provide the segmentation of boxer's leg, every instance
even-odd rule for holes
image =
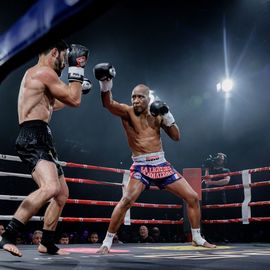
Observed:
[[[1,248],[15,256],[17,256],[21,257],[23,255],[22,254],[19,249],[15,246],[16,237],[20,231],[22,231],[24,224],[22,223],[18,220],[14,218],[9,222],[9,223],[5,231],[0,238],[0,248]]]
[[[65,181],[64,176],[65,175],[61,175],[59,178],[60,186],[60,190],[58,195],[51,199],[50,203],[47,208],[44,217],[43,238],[37,250],[41,253],[47,253],[55,255],[66,255],[70,253],[68,253],[58,248],[55,244],[55,239],[54,239],[56,227],[57,227],[58,220],[62,212],[64,206],[69,195],[68,187]]]
[[[127,211],[137,199],[142,192],[145,188],[145,186],[140,180],[134,179],[131,178],[127,186],[126,192],[125,193],[119,202],[114,209],[111,217],[111,221],[105,238],[102,245],[98,251],[96,252],[100,254],[108,254],[112,244],[113,238],[120,226],[123,222],[125,215]]]
[[[187,204],[187,211],[189,219],[191,226],[193,245],[198,246],[202,246],[208,248],[214,248],[217,246],[207,242],[205,239],[203,239],[200,233],[200,225],[201,215],[198,196],[197,194],[185,179],[183,177],[179,180],[178,180],[173,183],[166,186],[166,190],[170,191],[171,192],[177,196],[183,199]]]

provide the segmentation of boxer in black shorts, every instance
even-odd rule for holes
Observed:
[[[18,137],[16,141],[16,147],[18,154],[22,160],[30,168],[33,179],[39,188],[26,197],[17,209],[12,219],[7,226],[5,232],[0,239],[0,248],[5,250],[16,256],[22,256],[22,254],[15,244],[15,240],[18,233],[22,231],[26,223],[49,201],[44,217],[43,234],[42,240],[38,247],[38,251],[43,253],[63,255],[67,253],[57,247],[54,242],[54,235],[59,218],[69,194],[68,189],[61,166],[57,162],[57,155],[53,143],[51,131],[48,124],[51,118],[53,111],[61,109],[67,105],[73,107],[79,107],[81,100],[81,95],[83,90],[87,90],[87,88],[92,86],[83,82],[88,80],[84,76],[84,70],[88,57],[88,49],[82,45],[73,44],[68,48],[67,44],[63,41],[59,41],[40,54],[38,62],[35,66],[29,68],[26,72],[22,80],[18,100],[18,113],[20,129]],[[59,78],[64,67],[67,60],[70,68],[68,74],[69,82],[68,86]]]

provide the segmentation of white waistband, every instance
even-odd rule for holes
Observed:
[[[137,156],[132,156],[133,161],[135,165],[155,165],[166,162],[165,155],[164,157],[164,152],[153,152],[155,153],[151,153]]]

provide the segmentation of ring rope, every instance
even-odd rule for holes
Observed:
[[[124,174],[127,170],[116,168],[112,168],[100,166],[91,165],[75,163],[71,162],[59,161],[57,161],[58,164],[64,167],[82,168],[86,169],[95,170],[107,171]],[[20,158],[17,156],[8,155],[0,154],[0,159],[4,160],[13,161],[22,162]]]
[[[225,208],[231,208],[242,207],[242,203],[233,203],[229,204],[215,204],[207,205],[203,205],[202,208],[207,209]],[[270,205],[270,201],[261,201],[257,202],[251,202],[247,205],[252,207],[255,206],[261,206]]]
[[[71,178],[65,177],[66,182],[76,183],[85,184],[93,184],[97,185],[112,186],[123,186],[123,184],[121,183],[108,182],[104,181],[100,181],[89,179],[75,178]]]
[[[21,178],[32,178],[32,176],[28,174],[15,173],[7,172],[0,171],[0,176],[13,176]]]
[[[72,217],[60,217],[59,220],[59,222],[74,222],[103,223],[109,223],[111,219],[112,218],[92,218]],[[150,220],[132,219],[131,218],[131,223],[134,224],[183,224],[183,220],[158,220],[154,219]],[[45,217],[41,216],[34,216],[29,220],[34,221],[43,221]],[[14,217],[10,215],[0,215],[0,219],[3,220],[10,220]]]
[[[76,183],[83,184],[90,184],[109,186],[118,186],[122,187],[125,185],[122,183],[118,183],[102,181],[93,180],[89,179],[75,178],[71,178],[65,177],[66,182]],[[150,186],[149,190],[159,190],[159,188],[155,186]]]
[[[210,188],[202,189],[203,192],[211,192],[223,190],[228,190],[244,188],[245,189],[253,187],[270,186],[270,181],[251,183],[249,179],[243,184],[233,185],[221,187]],[[59,161],[60,166],[83,168],[88,169],[108,171],[124,174],[128,172],[127,170],[82,164],[78,164],[76,163]],[[257,221],[270,221],[270,218],[266,217],[256,217],[254,218],[249,216],[245,218],[218,220],[202,220],[202,223],[208,224],[221,223],[236,223],[241,222],[245,223]],[[242,207],[242,211],[243,213],[243,208],[255,206],[270,205],[270,201],[255,202],[245,201],[245,203],[237,203],[222,205],[205,205],[201,207],[206,208],[223,208]],[[218,177],[232,176],[239,175],[250,174],[258,172],[269,171],[270,167],[265,167],[245,170],[227,173],[212,175],[203,176],[202,179],[210,179]],[[123,187],[124,184],[101,181],[86,179],[70,178],[66,178],[66,182],[71,182],[91,184],[95,184],[115,186],[115,185]],[[63,218],[59,218],[63,221],[72,222],[82,221],[89,222],[109,222],[111,218]],[[100,205],[111,205],[113,206],[117,204],[117,202],[98,201],[89,200],[85,200],[69,199],[69,203],[86,204],[95,204],[100,203]],[[0,176],[15,176],[20,177],[31,178],[31,175],[19,174],[3,172],[0,172]],[[15,156],[4,155],[0,154],[0,159],[2,159],[21,162],[20,158]],[[130,220],[131,223],[143,224],[141,222],[143,220]],[[154,207],[159,208],[160,204],[149,204],[148,203],[149,207]],[[143,207],[142,205],[148,205],[141,203],[135,203],[134,206]],[[156,223],[156,220],[154,224],[178,224],[176,223]],[[157,187],[153,187],[153,189],[158,189]],[[40,220],[41,216],[36,218]],[[172,222],[167,220],[166,220],[166,222]],[[168,204],[164,207],[167,208]],[[142,222],[147,223],[145,220]],[[19,196],[13,196],[14,198]]]
[[[66,182],[76,183],[83,184],[91,184],[109,186],[118,186],[123,187],[123,184],[121,183],[108,182],[104,181],[99,181],[90,179],[74,178],[65,177]],[[33,177],[29,174],[14,173],[10,172],[6,172],[0,171],[0,176],[10,176],[22,178],[31,178]],[[158,190],[158,187],[154,186],[150,186],[150,190]]]
[[[221,173],[223,174],[208,175],[202,176],[202,179],[211,179],[219,177],[231,176],[242,175],[243,171],[234,171],[236,172]],[[258,172],[268,171],[270,170],[270,166],[265,167],[251,169],[248,169],[248,173],[250,174]]]
[[[89,179],[73,178],[69,178],[65,177],[66,182],[78,183],[82,184],[94,184],[98,185],[115,186],[123,186],[123,184],[121,183],[117,183],[102,181],[93,180]],[[31,178],[33,177],[29,174],[14,173],[10,172],[6,172],[0,171],[0,176],[11,176],[21,178]]]
[[[202,223],[207,224],[223,224],[234,223],[238,223],[243,222],[243,219],[241,218],[234,218],[236,219],[231,219],[215,220],[202,220]],[[247,220],[250,222],[268,222],[270,221],[270,217],[252,217]]]
[[[225,190],[233,190],[243,188],[243,184],[238,184],[236,185],[231,185],[219,187],[207,188],[201,190],[204,192],[211,192]],[[262,181],[264,182],[260,182],[250,183],[249,186],[251,187],[255,187],[270,186],[270,181]]]
[[[103,201],[93,200],[73,199],[68,199],[67,202],[67,204],[77,204],[90,205],[109,206],[113,206],[117,205],[118,202],[114,201]],[[178,209],[182,208],[182,205],[172,204],[160,204],[142,203],[133,203],[132,207],[151,208],[159,208],[174,209]],[[26,198],[26,196],[6,195],[0,195],[0,200],[19,201],[21,201]]]
[[[87,169],[98,170],[109,171],[117,173],[125,173],[127,170],[116,168],[112,168],[99,166],[83,164],[75,163],[71,162],[59,161],[58,162],[61,166],[68,167],[84,168]],[[230,176],[241,175],[243,171],[236,171],[234,172],[225,173],[221,174],[209,175],[202,176],[202,179],[213,179],[211,178]],[[22,162],[20,158],[17,156],[10,155],[0,154],[0,159],[4,160]],[[248,170],[249,174],[258,172],[269,171],[270,170],[270,166],[268,166],[264,167],[251,169]]]
[[[116,183],[86,179],[70,178],[64,178],[68,182],[90,184],[106,185],[113,186],[121,186],[123,191],[123,189],[127,183],[125,179],[125,175],[129,174],[129,171],[127,170],[97,166],[83,164],[79,164],[71,162],[66,162],[60,161],[58,162],[61,166],[81,168],[87,169],[107,171],[124,174],[123,183]],[[183,221],[157,220],[132,220],[128,215],[125,219],[124,224],[128,225],[133,223],[136,224],[183,224]],[[75,218],[61,217],[58,221],[77,222],[110,222],[110,218]],[[111,202],[88,200],[68,199],[68,203],[83,204],[92,204],[99,205],[114,206],[119,202]],[[156,204],[138,203],[134,203],[133,206],[141,207],[156,208],[181,208],[181,205],[172,205]],[[32,176],[28,174],[13,173],[7,172],[0,172],[0,176],[12,176],[24,178],[32,178]],[[21,160],[18,156],[4,155],[0,154],[0,158],[5,160],[21,162]],[[11,198],[14,200],[21,200],[24,196],[13,196],[9,198]],[[34,217],[29,220],[42,220],[42,217]],[[149,188],[157,190],[159,188],[154,186]],[[10,216],[5,216],[9,219],[13,218]],[[4,197],[1,197],[6,199],[5,194]],[[1,219],[5,218],[3,215]]]

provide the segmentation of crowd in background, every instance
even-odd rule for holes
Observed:
[[[167,227],[164,227],[164,233],[158,226],[151,227],[147,225],[142,225],[138,227],[133,226],[133,230],[129,228],[129,230],[121,229],[118,234],[116,234],[112,242],[116,244],[133,243],[181,243],[188,242],[188,235],[182,232],[176,233],[177,234],[172,233],[168,235]],[[233,242],[270,242],[270,234],[266,223],[255,223],[247,225],[237,224],[232,224],[228,233],[226,233],[226,241],[224,241],[224,236],[220,235],[212,240],[216,243]],[[104,235],[104,231],[95,231],[91,232],[87,229],[81,230],[83,231],[63,232],[57,230],[58,234],[57,235],[56,242],[59,244],[98,244],[102,242]],[[42,230],[33,230],[35,231],[22,233],[17,237],[16,242],[18,245],[23,244],[35,245],[39,244],[42,238]],[[4,231],[4,223],[0,223],[0,236]],[[214,224],[216,225],[209,225],[215,232],[215,228],[220,225]],[[209,236],[205,235],[205,236],[208,240]]]

